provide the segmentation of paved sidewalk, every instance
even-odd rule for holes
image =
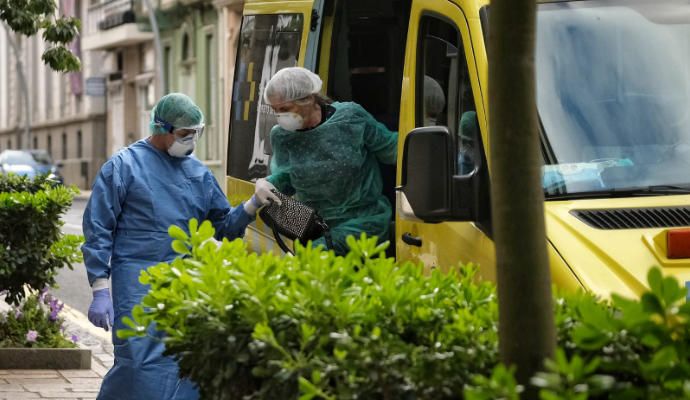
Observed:
[[[0,370],[0,400],[11,400],[49,398],[54,400],[59,399],[96,399],[103,377],[113,364],[113,350],[110,333],[93,326],[82,313],[65,306],[61,314],[65,321],[64,325],[67,338],[73,334],[78,337],[78,346],[92,349],[92,361],[91,370]],[[0,300],[5,305],[4,301]]]

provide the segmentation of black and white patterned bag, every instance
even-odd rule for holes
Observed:
[[[292,253],[283,242],[280,236],[281,234],[292,240],[296,240],[303,244],[310,240],[314,240],[326,235],[326,240],[330,239],[328,232],[328,226],[316,210],[294,199],[279,192],[275,191],[274,192],[282,202],[281,206],[273,203],[264,207],[260,210],[259,215],[266,225],[272,229],[277,242],[281,248],[286,252]]]

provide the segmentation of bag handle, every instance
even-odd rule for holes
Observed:
[[[275,239],[279,247],[286,253],[293,255],[295,254],[294,247],[294,240],[293,243],[293,249],[291,250],[284,241],[281,235],[277,230],[274,225],[270,225],[271,229]],[[316,222],[323,228],[324,232],[324,236],[326,243],[326,249],[329,250],[334,248],[331,233],[329,227],[324,221],[320,220]],[[273,205],[274,200],[270,198],[267,200]]]

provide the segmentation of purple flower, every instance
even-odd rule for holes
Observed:
[[[57,299],[53,298],[49,301],[50,312],[49,319],[51,322],[55,322],[57,320],[58,314],[63,308],[64,307],[64,303],[60,303]]]
[[[22,314],[21,310],[17,309],[16,311],[15,309],[15,319],[20,319],[22,317],[23,313]]]
[[[72,334],[71,337],[72,342],[76,343],[78,340],[78,336],[74,334]]]
[[[38,332],[34,330],[29,330],[26,335],[26,341],[32,343],[36,342],[36,340],[38,336]]]

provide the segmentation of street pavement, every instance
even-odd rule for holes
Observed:
[[[55,296],[73,308],[86,315],[92,298],[91,291],[87,278],[85,266],[81,263],[73,265],[73,270],[66,268],[61,269],[56,279],[59,288],[50,290]],[[63,216],[63,232],[71,234],[82,234],[82,218],[90,192],[84,191],[74,199],[72,208]]]
[[[63,268],[56,279],[61,288],[50,291],[66,305],[60,315],[65,319],[64,325],[66,336],[77,335],[79,347],[92,349],[92,363],[90,370],[0,370],[0,400],[12,400],[40,398],[63,399],[96,399],[103,378],[113,363],[113,348],[110,333],[95,327],[88,321],[86,315],[91,299],[91,291],[87,281],[84,264],[74,265],[74,270]],[[83,192],[75,200],[72,208],[63,218],[65,223],[62,230],[66,233],[81,234],[81,218],[90,192]],[[0,312],[7,308],[6,303],[0,299]]]

